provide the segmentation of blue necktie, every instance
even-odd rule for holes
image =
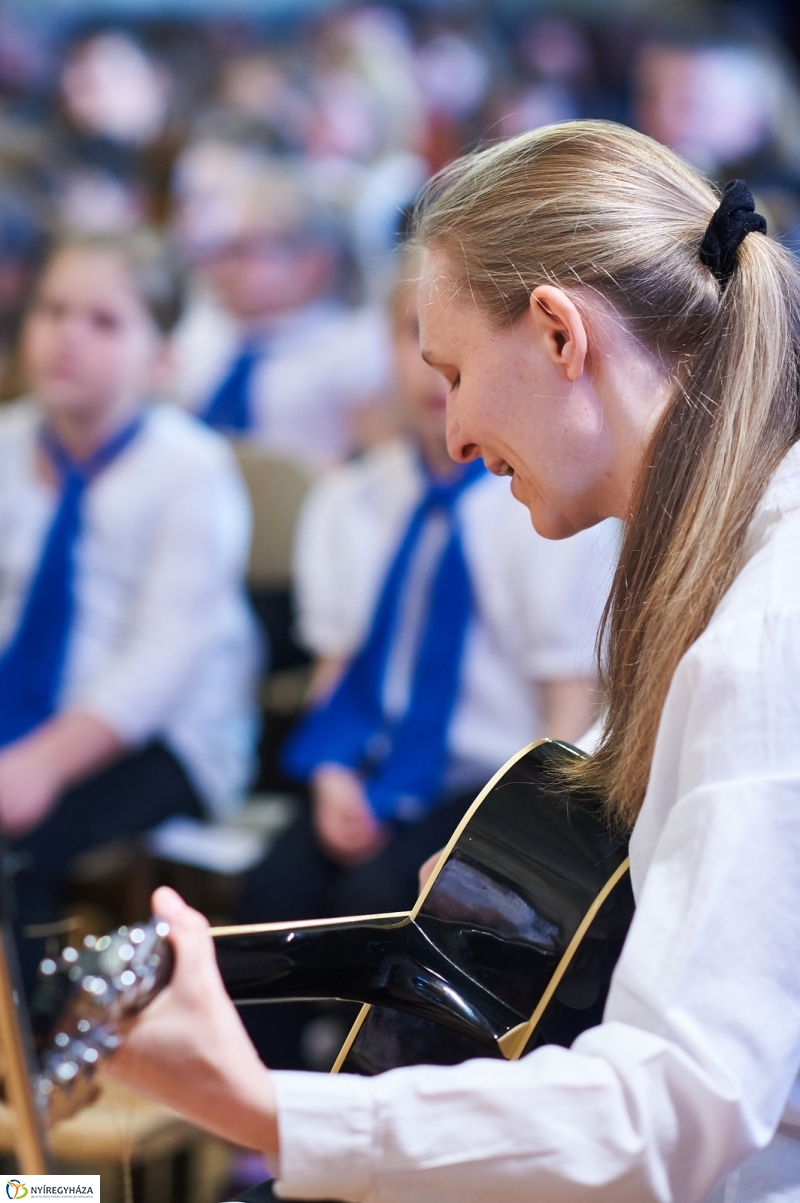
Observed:
[[[251,400],[251,388],[254,371],[264,355],[264,348],[259,342],[247,341],[243,346],[229,371],[211,398],[201,416],[203,422],[215,429],[226,432],[243,433],[249,430],[252,423]]]
[[[465,490],[485,475],[485,468],[480,460],[464,469],[453,483],[432,482],[411,518],[384,583],[367,639],[327,703],[309,713],[291,736],[282,756],[287,772],[299,779],[307,779],[320,764],[333,761],[364,772],[366,793],[375,814],[380,818],[417,816],[431,809],[440,794],[447,762],[447,734],[458,694],[464,643],[472,611],[472,589],[462,546],[456,504]],[[399,714],[390,704],[388,679],[403,633],[403,609],[410,599],[409,583],[418,570],[428,531],[437,517],[446,524],[437,561],[432,566],[405,702]]]
[[[131,441],[139,431],[143,418],[139,416],[85,462],[74,462],[49,432],[42,433],[42,442],[59,476],[61,495],[28,589],[16,629],[0,658],[0,747],[24,736],[52,716],[56,708],[74,615],[74,586],[75,550],[82,531],[82,502],[87,486]]]

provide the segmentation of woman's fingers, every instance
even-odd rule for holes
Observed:
[[[193,1121],[228,1139],[269,1151],[278,1146],[270,1079],[252,1046],[222,982],[207,921],[170,889],[159,889],[153,896],[154,911],[170,925],[170,939],[175,950],[175,966],[170,984],[132,1023],[122,1044],[108,1063],[108,1074],[140,1092],[167,1104]]]
[[[207,932],[209,928],[208,922],[202,914],[187,905],[178,893],[168,886],[162,886],[155,890],[152,896],[151,903],[154,916],[164,920],[170,925],[171,931],[190,932]]]
[[[423,890],[435,868],[441,854],[441,850],[435,853],[423,863],[418,872],[418,879],[420,892]]]

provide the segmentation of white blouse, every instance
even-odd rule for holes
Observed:
[[[391,348],[386,318],[379,309],[370,307],[353,310],[333,301],[319,301],[294,312],[277,317],[261,331],[266,352],[254,370],[250,388],[252,428],[246,437],[274,454],[285,456],[318,469],[346,459],[355,441],[355,411],[383,396],[390,386]],[[180,406],[201,413],[229,372],[240,351],[242,341],[250,332],[208,296],[192,305],[176,331],[173,395]]]
[[[608,524],[560,542],[547,541],[534,531],[527,510],[512,497],[508,480],[487,475],[462,494],[456,505],[475,603],[463,657],[459,693],[449,728],[448,748],[452,761],[481,769],[472,780],[487,780],[516,750],[544,734],[540,697],[541,682],[593,675],[597,629],[617,552],[617,524]],[[383,581],[410,517],[427,487],[412,443],[402,439],[380,445],[356,461],[330,472],[310,493],[301,516],[295,548],[295,578],[300,639],[318,656],[352,657],[365,638]]]
[[[286,1198],[405,1203],[648,1203],[773,1203],[800,1200],[800,573],[800,445],[786,456],[758,508],[748,538],[745,564],[704,632],[678,665],[663,711],[648,790],[631,842],[632,875],[638,908],[612,983],[603,1023],[581,1035],[570,1050],[546,1046],[514,1064],[480,1059],[452,1068],[414,1067],[371,1078],[275,1073],[281,1147],[279,1190]]]
[[[76,553],[76,607],[58,708],[81,707],[99,716],[131,747],[158,736],[177,754],[210,811],[221,816],[239,803],[251,777],[256,725],[254,683],[261,656],[242,588],[250,537],[249,503],[235,461],[226,441],[171,406],[152,407],[139,434],[95,480],[86,492],[83,531]],[[0,410],[0,653],[12,635],[57,502],[57,493],[41,479],[35,464],[41,415],[35,403],[22,402]]]

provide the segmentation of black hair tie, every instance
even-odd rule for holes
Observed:
[[[737,178],[726,185],[720,204],[709,222],[699,250],[700,259],[713,273],[722,287],[726,285],[736,265],[738,248],[746,236],[752,232],[767,233],[767,224],[765,218],[756,212],[753,197],[745,181]]]

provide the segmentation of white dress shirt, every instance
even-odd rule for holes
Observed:
[[[514,1064],[481,1059],[452,1068],[415,1067],[372,1078],[275,1073],[281,1147],[279,1191],[288,1198],[405,1203],[649,1203],[773,1203],[800,1200],[800,573],[800,445],[790,451],[758,507],[748,539],[744,565],[704,632],[678,665],[663,710],[647,794],[631,840],[632,877],[638,910],[616,970],[603,1023],[579,1037],[570,1050],[546,1046]]]
[[[543,539],[533,530],[527,510],[512,498],[508,479],[487,476],[464,491],[456,506],[475,604],[464,650],[459,694],[448,731],[448,750],[457,778],[471,764],[476,771],[465,785],[488,779],[516,750],[543,734],[541,682],[593,674],[597,627],[609,586],[617,539],[613,523],[558,543]],[[300,519],[295,549],[295,579],[300,640],[318,656],[349,658],[359,649],[367,634],[383,581],[412,513],[427,487],[413,444],[403,439],[377,446],[359,460],[330,472],[310,492]]]
[[[169,406],[152,407],[136,437],[89,486],[84,499],[83,529],[76,553],[76,606],[58,708],[82,708],[98,716],[130,747],[160,737],[178,757],[212,813],[223,814],[237,805],[251,776],[255,730],[254,681],[259,659],[257,641],[242,591],[250,534],[249,504],[234,460],[225,440]],[[35,403],[24,401],[0,411],[0,649],[13,635],[59,496],[36,471],[40,412]]]
[[[241,349],[243,339],[250,334],[264,342],[264,356],[252,373],[250,396],[252,429],[246,436],[265,449],[319,469],[346,459],[354,443],[354,411],[385,393],[389,386],[390,342],[386,318],[378,308],[351,309],[333,301],[321,301],[279,317],[259,331],[248,331],[208,295],[191,306],[175,334],[175,366],[173,394],[180,405],[195,412],[202,412],[230,370]]]

